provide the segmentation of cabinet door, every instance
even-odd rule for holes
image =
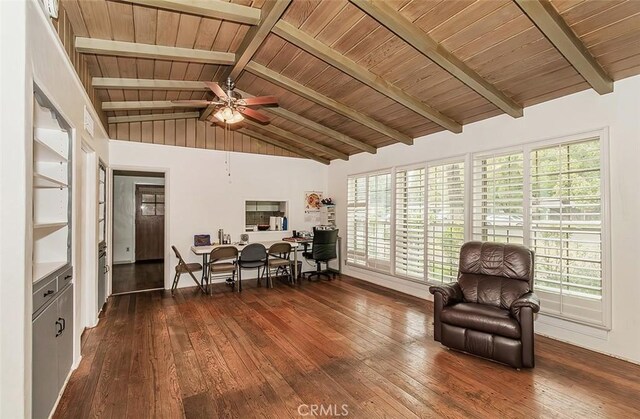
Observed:
[[[62,328],[56,324],[58,317],[58,309],[57,302],[53,301],[33,322],[32,359],[32,407],[33,419],[47,418],[57,398],[59,386],[58,381],[58,370],[56,333]]]
[[[58,319],[63,325],[63,332],[56,338],[58,361],[58,376],[57,380],[59,389],[61,388],[71,368],[73,361],[73,337],[74,329],[73,306],[73,285],[70,285],[57,300],[58,308]]]

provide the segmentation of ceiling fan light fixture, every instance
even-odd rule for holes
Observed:
[[[221,122],[229,124],[233,124],[244,120],[243,115],[239,111],[228,106],[224,106],[217,111],[213,116]]]

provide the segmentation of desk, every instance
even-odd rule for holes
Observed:
[[[191,246],[191,251],[197,255],[202,255],[203,274],[202,275],[202,284],[204,284],[206,280],[208,283],[209,271],[209,265],[208,261],[211,251],[218,247],[225,246],[234,246],[240,254],[245,246],[238,243],[233,243],[231,244],[224,244],[222,245],[218,244],[206,246]],[[293,275],[294,281],[297,281],[298,274],[297,269],[297,247],[300,245],[296,242],[292,242],[279,240],[279,241],[252,242],[247,244],[258,243],[264,245],[267,251],[272,244],[284,242],[291,244],[292,252],[294,254]]]

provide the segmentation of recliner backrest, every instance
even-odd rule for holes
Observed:
[[[509,309],[513,301],[533,289],[534,256],[532,251],[521,245],[473,241],[466,243],[461,247],[458,280],[465,301],[489,305],[505,309]]]

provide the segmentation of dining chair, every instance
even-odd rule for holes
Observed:
[[[171,247],[175,255],[178,260],[178,263],[175,267],[175,274],[171,289],[172,296],[176,288],[177,288],[178,282],[182,274],[188,273],[196,283],[203,293],[207,293],[206,292],[203,286],[197,279],[194,274],[194,272],[202,271],[203,267],[200,263],[186,263],[178,250],[173,244]]]
[[[278,276],[278,274],[282,272],[288,276],[290,283],[295,283],[292,273],[291,264],[294,263],[290,260],[290,256],[292,249],[291,243],[282,242],[278,243],[275,243],[271,245],[267,253],[267,265],[265,270],[267,275],[268,286],[273,289],[272,270],[275,269],[275,275]]]
[[[234,246],[220,246],[222,247],[217,247],[212,250],[209,257],[207,287],[211,293],[210,285],[214,275],[220,278],[226,278],[228,283],[233,287],[235,284],[235,276],[237,268],[238,252],[237,248]]]
[[[266,267],[267,254],[265,246],[259,243],[252,243],[243,248],[238,259],[238,291],[242,292],[242,280],[241,282],[242,269],[257,269],[258,271],[257,282],[259,287],[261,285],[260,280],[261,269]]]

